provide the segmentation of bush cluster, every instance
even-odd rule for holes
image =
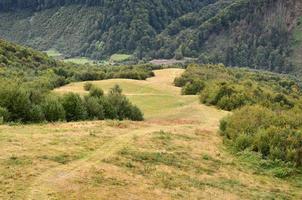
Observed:
[[[220,124],[220,130],[222,134],[237,151],[242,152],[250,151],[259,153],[265,159],[292,163],[297,166],[302,166],[302,107],[301,94],[298,82],[290,77],[286,77],[282,75],[260,71],[252,71],[244,69],[230,68],[226,68],[222,65],[189,65],[185,72],[180,78],[175,79],[175,85],[182,87],[183,94],[199,94],[201,102],[208,105],[214,105],[222,109],[230,111],[234,111],[231,115],[222,120]],[[192,90],[194,83],[197,79],[205,85],[201,90]]]
[[[295,110],[278,112],[261,106],[255,105],[257,106],[247,106],[239,110],[235,111],[235,113],[221,121],[220,128],[221,133],[231,142],[237,151],[243,151],[247,149],[260,153],[264,158],[268,158],[274,160],[280,160],[293,163],[298,166],[302,166],[302,117],[301,112],[293,111]]]
[[[104,92],[99,88],[93,85],[89,88],[89,95],[82,97],[74,93],[69,93],[62,96],[56,96],[52,94],[40,92],[35,90],[31,90],[20,87],[17,85],[7,85],[1,88],[0,93],[0,123],[9,122],[42,122],[46,121],[50,122],[61,121],[74,121],[100,119],[116,119],[121,120],[126,119],[138,121],[143,120],[143,113],[127,99],[122,93],[121,88],[117,85],[111,89],[108,95],[104,95]]]
[[[237,109],[247,105],[255,105],[257,104],[274,109],[290,109],[294,107],[300,95],[299,87],[297,83],[289,78],[284,76],[266,72],[252,71],[234,68],[232,69],[228,69],[222,65],[190,65],[182,76],[174,80],[176,86],[182,87],[182,94],[189,95],[200,94],[200,101],[205,104],[210,105],[214,105],[221,109],[229,111]]]

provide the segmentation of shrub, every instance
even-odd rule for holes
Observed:
[[[9,113],[7,109],[2,107],[0,107],[0,124],[1,124],[8,121],[9,117]]]
[[[90,96],[86,96],[85,99],[85,104],[89,120],[90,119],[104,119],[105,117],[105,115],[103,105],[100,104],[100,100],[98,98]]]
[[[235,140],[234,145],[235,143],[235,148],[240,151],[242,151],[250,147],[251,147],[253,141],[252,140],[251,136],[244,134],[240,134]]]
[[[6,108],[9,113],[10,113],[8,121],[19,121],[24,122],[28,121],[30,117],[29,116],[31,105],[31,104],[29,96],[30,93],[24,89],[20,88],[17,85],[16,87],[12,86],[14,87],[9,87],[3,90],[1,90],[0,95],[0,106]]]
[[[93,85],[92,83],[88,82],[86,82],[83,87],[84,87],[85,92],[86,91],[90,91],[90,90]]]
[[[302,147],[302,135],[301,128],[302,130],[301,114],[296,114],[292,111],[283,112],[270,110],[270,109],[259,106],[245,106],[222,121],[220,125],[220,130],[222,134],[233,143],[237,150],[240,151],[247,149],[258,152],[265,158],[276,160],[280,160],[293,163],[298,166],[302,165],[301,153]]]
[[[109,95],[121,95],[122,93],[122,88],[118,85],[117,84],[112,88],[111,89],[110,88]]]
[[[199,80],[194,80],[191,82],[186,83],[186,84],[182,89],[182,94],[185,95],[195,95],[201,92],[204,88],[205,87],[205,83],[203,81]]]
[[[138,121],[143,120],[143,115],[141,111],[136,107],[132,105],[130,101],[122,94],[122,90],[119,85],[115,85],[114,87],[110,89],[109,95],[107,97],[107,104],[110,104],[109,108],[111,109],[106,111],[111,115],[115,114],[117,119],[121,120],[126,119],[134,120]]]
[[[270,146],[268,142],[270,138],[269,137],[265,130],[259,130],[256,134],[253,143],[253,149],[258,152],[259,152],[265,157],[267,157],[270,153]]]
[[[116,109],[112,103],[111,103],[109,98],[108,97],[104,97],[99,99],[99,103],[103,106],[104,110],[105,119],[116,119],[118,118],[117,113],[117,107]]]
[[[144,118],[143,114],[139,108],[135,106],[132,105],[131,108],[131,113],[129,117],[130,120],[139,121],[145,120],[144,119]]]
[[[92,86],[89,91],[90,96],[99,98],[100,97],[104,95],[104,91],[102,89],[95,86]]]
[[[220,108],[224,110],[231,111],[241,107],[248,104],[249,100],[249,98],[242,94],[239,94],[237,93],[230,96],[224,96],[217,102],[217,106]]]
[[[41,122],[45,121],[45,117],[44,112],[42,106],[38,105],[34,105],[34,107],[33,105],[30,111],[30,121],[33,122]]]
[[[63,106],[60,102],[58,98],[52,97],[47,97],[43,104],[42,105],[43,112],[46,120],[52,122],[58,121],[62,121],[65,120],[65,111]]]
[[[62,100],[62,104],[64,108],[66,115],[66,120],[69,121],[76,121],[83,120],[87,119],[87,111],[84,103],[80,96],[77,94],[71,93],[67,93],[69,94],[64,95]]]

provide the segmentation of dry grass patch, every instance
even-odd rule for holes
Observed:
[[[268,174],[258,174],[252,167],[246,166],[246,162],[235,157],[226,150],[221,138],[217,132],[220,119],[229,113],[210,107],[200,105],[196,96],[180,97],[180,89],[172,85],[173,78],[183,72],[179,69],[167,69],[154,72],[156,76],[145,81],[112,80],[95,82],[106,89],[117,83],[124,84],[124,90],[128,97],[145,112],[147,120],[143,122],[117,121],[104,121],[13,126],[0,126],[0,144],[2,151],[0,158],[0,199],[99,199],[219,199],[302,199],[301,184],[296,180],[278,179]],[[75,83],[61,88],[55,92],[64,92],[73,91],[83,92],[83,83]]]

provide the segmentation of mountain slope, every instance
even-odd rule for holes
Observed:
[[[90,1],[96,3],[90,3],[86,1],[69,1],[65,1],[65,6],[52,0],[50,5],[40,4],[30,4],[26,6],[22,4],[9,4],[5,7],[2,3],[2,10],[1,35],[13,40],[43,49],[51,47],[57,48],[65,53],[89,55],[93,57],[101,57],[103,54],[108,55],[120,51],[133,52],[140,43],[151,41],[146,36],[153,38],[162,30],[174,19],[186,13],[199,8],[208,3],[208,0],[172,1],[151,0],[147,1],[126,1],[118,0]],[[10,34],[15,30],[15,34]],[[1,2],[7,2],[2,0]]]
[[[39,52],[29,48],[23,47],[7,41],[0,39],[0,67],[15,68],[45,68],[59,66],[59,63],[53,59],[48,57],[46,54]]]
[[[263,69],[284,73],[299,71],[302,58],[296,55],[302,44],[297,42],[295,36],[302,31],[298,28],[299,18],[302,14],[302,3],[298,0],[214,0],[166,1],[158,0],[136,1],[107,0],[97,1],[72,0],[60,1],[55,0],[45,1],[27,1],[17,2],[10,0],[0,0],[0,36],[43,50],[54,48],[68,56],[85,56],[97,59],[107,57],[115,53],[122,53],[133,54],[140,58],[169,58],[196,57],[202,62],[222,63],[233,66],[248,66],[252,68]]]

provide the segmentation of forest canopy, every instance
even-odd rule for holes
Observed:
[[[24,1],[0,0],[0,36],[18,42],[43,50],[54,48],[69,57],[84,56],[96,59],[102,59],[107,58],[116,53],[131,54],[139,59],[165,58],[169,59],[174,58],[181,59],[185,57],[198,58],[200,63],[223,63],[228,66],[242,66],[257,69],[263,69],[283,73],[294,73],[297,69],[297,63],[301,63],[298,56],[293,56],[302,44],[298,41],[299,35],[294,33],[300,26],[298,19],[301,15],[302,1],[264,0],[194,0],[184,1],[178,0],[174,1],[150,0],[145,1],[103,0],[48,0]]]

